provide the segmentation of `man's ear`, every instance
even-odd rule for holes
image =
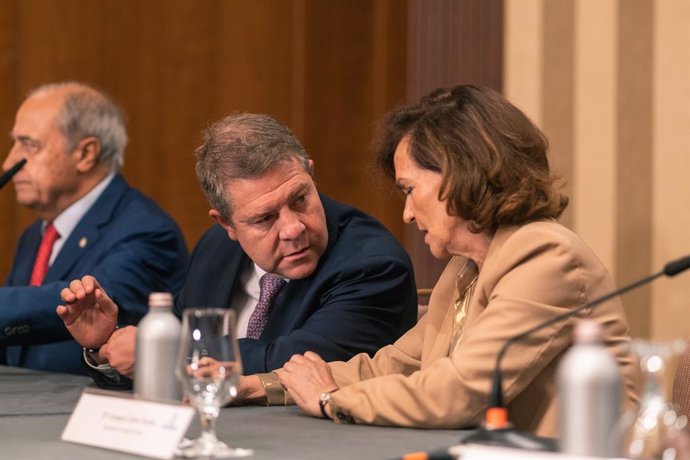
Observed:
[[[209,216],[221,226],[227,232],[230,239],[237,241],[236,233],[231,223],[227,221],[222,216],[218,210],[212,208],[209,212]]]
[[[87,137],[79,141],[73,152],[74,157],[76,161],[76,167],[79,172],[84,173],[91,171],[99,162],[100,150],[100,143],[98,139],[94,137]]]
[[[314,161],[311,159],[309,159],[309,164],[310,174],[313,178],[314,174]]]

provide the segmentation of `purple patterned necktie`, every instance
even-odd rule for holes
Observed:
[[[258,339],[267,323],[268,317],[272,308],[274,299],[286,283],[284,279],[277,275],[266,273],[260,278],[260,292],[258,304],[250,316],[247,329],[247,338]]]

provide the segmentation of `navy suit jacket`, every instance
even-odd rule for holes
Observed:
[[[276,300],[264,331],[259,339],[244,338],[239,340],[245,374],[267,372],[281,367],[294,354],[315,351],[327,361],[348,359],[359,352],[374,354],[379,348],[393,342],[417,322],[417,298],[412,265],[407,254],[395,239],[378,221],[362,212],[321,195],[328,228],[328,245],[313,274],[304,279],[290,281],[281,291]],[[216,225],[204,234],[194,249],[185,285],[176,302],[176,314],[189,307],[229,307],[241,274],[252,262],[237,242],[230,240],[223,228]]]
[[[55,310],[61,302],[60,292],[71,280],[90,274],[96,278],[120,308],[118,320],[119,324],[136,324],[146,311],[148,293],[156,291],[177,293],[182,286],[188,260],[188,254],[183,237],[175,222],[151,200],[127,184],[122,176],[117,174],[98,199],[79,222],[56,257],[40,287],[29,287],[30,276],[41,239],[41,221],[34,222],[21,236],[11,271],[0,291],[0,345],[6,346],[6,363],[10,365],[60,372],[86,373],[80,360],[81,348],[71,337]]]

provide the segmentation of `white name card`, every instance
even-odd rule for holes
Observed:
[[[172,458],[178,443],[186,431],[194,415],[195,411],[190,407],[179,404],[149,401],[137,399],[127,394],[109,391],[85,389],[62,434],[62,440],[82,444],[155,458],[166,459]]]

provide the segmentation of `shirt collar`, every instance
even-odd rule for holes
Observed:
[[[255,296],[258,300],[259,296],[259,285],[261,277],[268,272],[259,267],[256,263],[252,263],[251,269],[247,270],[240,276],[240,280],[242,284],[246,287],[246,292],[251,296]],[[290,280],[286,278],[282,278],[289,284]]]
[[[66,240],[83,217],[97,200],[106,188],[112,181],[115,176],[114,172],[107,176],[90,191],[74,203],[67,208],[54,219],[53,224],[59,234],[61,239]],[[47,225],[47,222],[43,222],[43,231]]]

